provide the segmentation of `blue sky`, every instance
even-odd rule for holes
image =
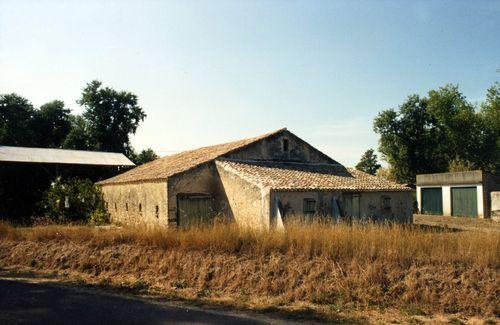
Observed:
[[[85,83],[96,78],[119,90],[125,89],[136,93],[148,116],[131,141],[137,149],[151,147],[162,155],[182,150],[253,136],[286,126],[293,132],[344,164],[353,166],[365,150],[377,146],[378,136],[372,132],[372,121],[379,111],[399,105],[410,93],[424,94],[430,89],[449,83],[458,83],[464,94],[473,101],[482,101],[487,88],[500,78],[500,1],[207,1],[0,1],[0,93],[16,92],[28,98],[37,106],[54,99],[61,99],[75,112],[82,112],[76,101]]]

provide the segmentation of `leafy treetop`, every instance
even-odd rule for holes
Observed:
[[[381,166],[377,161],[377,155],[375,154],[373,149],[368,149],[362,156],[359,162],[355,167],[357,169],[364,172],[368,173],[372,175],[375,175],[377,171]]]

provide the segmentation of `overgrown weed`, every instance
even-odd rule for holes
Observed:
[[[169,249],[208,251],[215,253],[247,254],[265,256],[276,253],[328,258],[334,261],[344,261],[354,260],[359,263],[367,263],[378,261],[408,265],[436,263],[445,263],[472,264],[498,267],[500,255],[500,235],[496,233],[483,233],[470,231],[456,232],[428,229],[410,225],[370,223],[337,224],[321,222],[289,222],[285,230],[257,231],[241,228],[234,224],[218,224],[202,227],[193,227],[187,230],[163,229],[141,226],[122,228],[108,228],[85,226],[70,226],[54,225],[31,227],[14,227],[4,222],[0,222],[0,239],[39,241],[48,241],[55,240],[79,242],[83,241],[102,246],[125,244],[131,244]]]

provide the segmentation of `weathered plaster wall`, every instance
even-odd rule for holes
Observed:
[[[246,227],[254,229],[269,229],[269,191],[261,188],[246,181],[233,173],[226,171],[223,167],[217,166],[218,173],[224,190],[227,196],[229,206],[233,217],[237,224]]]
[[[236,159],[269,160],[297,161],[301,162],[334,163],[331,159],[291,133],[286,131],[273,137],[264,140],[224,156],[225,158]],[[288,151],[284,151],[283,142],[284,139],[288,139]]]
[[[102,189],[107,208],[111,216],[111,222],[129,225],[134,225],[145,224],[153,226],[167,226],[167,204],[166,181],[160,182],[152,182],[132,184],[112,184],[103,186]],[[155,212],[158,206],[158,213]]]
[[[275,202],[275,198],[281,201],[284,211],[284,218],[298,216],[296,217],[301,217],[304,215],[303,210],[303,203],[304,199],[314,199],[316,202],[316,214],[322,216],[332,216],[332,200],[335,196],[336,200],[342,201],[342,196],[340,192],[322,191],[313,191],[309,192],[305,191],[280,191],[271,193],[271,202]]]
[[[443,215],[447,216],[451,216],[452,212],[451,195],[451,186],[442,186],[442,207]]]
[[[493,175],[488,173],[483,173],[483,186],[484,218],[493,217],[493,200],[492,202],[493,195],[489,193],[496,191],[500,191],[500,176]]]
[[[500,191],[494,191],[490,193],[491,205],[491,215],[490,215],[492,219],[500,219]]]
[[[412,222],[412,197],[411,192],[362,192],[359,199],[360,213],[360,217],[370,217],[379,220],[393,220],[403,222]],[[278,198],[284,207],[285,213],[285,219],[289,216],[296,216],[303,217],[303,203],[304,199],[314,199],[316,202],[316,215],[330,217],[332,216],[332,199],[336,198],[340,205],[341,210],[344,211],[346,204],[346,197],[341,192],[335,191],[280,191],[271,193],[271,202],[275,202],[274,198]],[[383,210],[383,196],[391,197],[391,210]]]
[[[421,174],[416,176],[416,184],[420,186],[443,185],[451,185],[474,184],[481,184],[483,179],[483,172],[480,170],[474,170],[476,171],[452,172],[447,173],[425,174]]]
[[[362,217],[373,217],[378,220],[389,220],[409,223],[413,222],[413,200],[411,192],[362,192],[360,196],[360,212]],[[383,210],[383,200],[384,196],[390,197],[391,201],[391,210]]]
[[[227,197],[225,193],[214,162],[210,162],[192,170],[176,175],[168,179],[168,214],[169,224],[175,225],[177,221],[177,195],[182,194],[203,194],[212,196],[214,199],[214,211],[222,216],[231,218],[232,216],[228,207]]]

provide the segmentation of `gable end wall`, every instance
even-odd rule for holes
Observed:
[[[264,160],[287,161],[333,164],[338,163],[298,137],[288,131],[284,131],[237,150],[223,156],[224,158],[246,160]],[[288,138],[288,152],[283,151],[283,140]]]

